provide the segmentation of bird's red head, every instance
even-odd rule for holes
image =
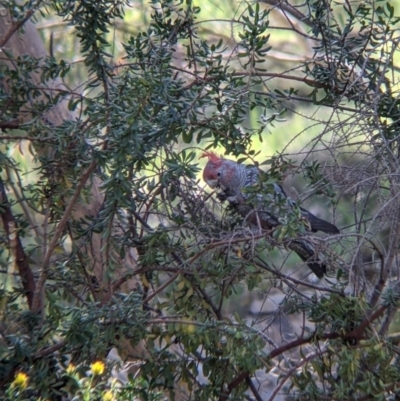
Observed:
[[[219,183],[220,169],[222,165],[224,158],[220,157],[215,153],[211,151],[205,151],[199,158],[208,157],[208,161],[203,171],[203,178],[206,183],[212,188],[217,187]]]
[[[209,151],[204,151],[200,158],[208,157],[209,161],[216,162],[218,162],[217,163],[222,161],[222,158],[218,156],[215,152]]]

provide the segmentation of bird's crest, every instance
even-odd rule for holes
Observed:
[[[222,158],[218,156],[215,152],[209,151],[204,151],[200,158],[208,157],[209,160],[213,162],[218,162],[222,160]]]

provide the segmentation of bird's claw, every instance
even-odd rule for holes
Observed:
[[[240,203],[238,197],[236,196],[228,196],[227,193],[223,192],[217,193],[217,197],[220,202],[228,201],[231,205],[237,205]]]

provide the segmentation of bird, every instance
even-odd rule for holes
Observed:
[[[271,193],[253,193],[259,188],[261,175],[260,169],[253,165],[248,166],[229,159],[224,158],[211,151],[206,151],[200,156],[209,158],[203,171],[203,179],[211,189],[217,189],[221,191],[217,196],[222,201],[227,201],[245,220],[251,227],[256,227],[266,230],[272,230],[282,225],[282,213],[298,213],[300,219],[304,221],[307,230],[313,232],[321,231],[330,234],[340,234],[339,229],[333,224],[321,219],[302,207],[298,207],[296,203],[286,195],[281,185],[274,181]],[[292,238],[288,243],[288,248],[294,251],[308,266],[318,278],[322,278],[326,272],[326,264],[319,259],[312,244],[303,237]]]

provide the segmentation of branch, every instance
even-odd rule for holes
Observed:
[[[158,294],[161,292],[173,282],[174,282],[179,275],[184,272],[183,268],[180,270],[175,274],[168,280],[154,291],[146,297],[143,301],[144,304],[152,299]]]
[[[10,206],[2,179],[0,177],[0,215],[8,240],[11,253],[18,270],[20,278],[21,276],[22,285],[28,301],[29,308],[32,309],[34,293],[35,291],[35,281],[21,242],[18,233],[18,228],[10,207]]]
[[[171,284],[171,283],[175,281],[180,274],[185,272],[184,267],[189,266],[196,260],[204,254],[216,247],[233,244],[256,239],[262,238],[267,234],[256,235],[258,236],[248,237],[243,237],[233,240],[232,239],[228,240],[213,242],[204,248],[196,254],[187,260],[183,261],[182,268],[175,273],[170,279],[159,287],[153,292],[146,297],[143,301],[145,303],[149,301]]]
[[[288,3],[280,0],[258,0],[262,3],[264,3],[276,8],[280,9],[287,18],[286,13],[290,14],[297,19],[302,22],[306,25],[312,28],[314,26],[313,22],[296,8]]]
[[[21,135],[0,135],[0,141],[5,140],[17,141],[18,140],[25,140],[35,142],[50,143],[54,144],[55,142],[54,140],[42,138],[37,138],[29,136]],[[2,129],[1,124],[0,122],[0,129]]]
[[[391,241],[389,254],[385,261],[381,259],[381,264],[380,275],[378,280],[371,295],[369,300],[369,304],[370,308],[374,307],[378,301],[386,284],[387,279],[391,268],[397,255],[398,247],[394,244],[398,244],[400,236],[400,229],[399,212],[397,212],[394,221],[396,225],[394,232],[391,236]],[[394,186],[394,183],[391,184]]]
[[[305,338],[303,337],[298,338],[271,351],[266,359],[272,359],[292,349],[312,342],[329,340],[341,338],[343,340],[354,339],[359,340],[363,338],[364,331],[370,323],[379,317],[388,307],[387,305],[383,305],[372,314],[368,317],[355,329],[349,333],[345,334],[333,333],[325,333],[319,336],[315,333],[310,336]],[[228,399],[230,393],[245,380],[250,377],[250,372],[246,371],[242,371],[228,386],[227,391],[220,396],[219,401],[224,401]]]
[[[42,1],[43,0],[39,0],[30,10],[28,10],[24,18],[16,22],[13,22],[11,27],[0,42],[0,49],[1,49],[6,45],[8,41],[18,29],[22,27],[31,17],[36,11]]]
[[[255,386],[250,377],[246,377],[246,382],[252,392],[254,396],[257,401],[263,401],[263,400]]]
[[[97,165],[97,161],[92,161],[87,169],[82,176],[80,181],[72,197],[71,198],[62,218],[57,226],[53,237],[49,245],[43,261],[42,272],[39,278],[36,288],[32,305],[32,310],[36,311],[40,309],[42,304],[42,293],[46,281],[48,268],[50,263],[50,259],[57,244],[62,235],[74,206],[79,196],[81,191],[85,185],[91,173],[93,172]]]
[[[66,341],[61,341],[61,342],[47,348],[45,348],[38,352],[32,356],[32,359],[35,360],[45,357],[53,353],[54,352],[59,350],[64,347],[67,343]]]
[[[277,270],[271,268],[266,264],[263,261],[259,256],[256,256],[258,263],[253,259],[247,259],[254,263],[258,267],[280,277],[283,280],[287,280],[299,285],[301,285],[323,292],[328,292],[337,294],[341,296],[345,296],[344,292],[339,290],[328,288],[330,287],[324,287],[300,280],[293,277],[285,274]]]
[[[303,82],[308,85],[312,87],[319,88],[332,89],[332,87],[328,85],[305,77],[301,77],[293,75],[278,73],[261,72],[257,72],[257,76],[276,78],[280,78],[283,79],[296,81]],[[251,76],[255,75],[253,73],[245,72],[236,72],[231,74],[233,75],[231,76]]]
[[[275,93],[274,97],[281,99],[297,101],[311,103],[315,105],[329,107],[335,110],[347,111],[358,115],[362,114],[363,117],[374,117],[376,114],[368,112],[363,112],[362,110],[340,105],[339,103],[335,104],[322,101],[315,102],[313,99],[301,96],[296,96],[291,94],[286,95],[282,95]],[[265,96],[267,92],[259,91],[252,91],[252,93]]]
[[[18,119],[12,119],[14,120],[4,121],[0,121],[0,130],[11,129],[15,129],[19,127],[20,125]]]
[[[299,363],[298,363],[290,369],[284,377],[280,379],[279,383],[268,400],[269,401],[273,401],[278,393],[281,389],[287,380],[294,374],[297,369],[316,357],[321,355],[327,351],[327,349],[323,350],[319,350],[316,352],[314,352],[305,357],[301,359]]]

